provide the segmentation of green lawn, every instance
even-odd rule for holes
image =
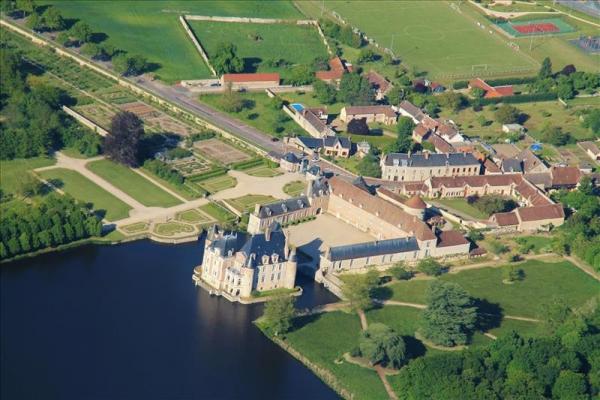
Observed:
[[[356,399],[382,399],[387,398],[384,387],[375,372],[346,362],[336,363],[335,360],[339,359],[344,353],[349,352],[357,345],[360,331],[360,323],[357,316],[340,312],[332,312],[317,316],[298,318],[295,322],[301,326],[287,334],[286,341],[311,361],[320,367],[329,370],[345,388],[354,394]]]
[[[238,184],[236,178],[226,174],[218,176],[196,182],[194,183],[199,186],[205,190],[211,193],[215,193],[219,191],[234,187]]]
[[[147,169],[142,167],[137,170],[139,171],[153,180],[164,186],[169,189],[178,194],[187,200],[192,200],[196,198],[201,197],[201,194],[184,184],[179,186],[180,185],[175,185],[168,181],[163,179]]]
[[[596,281],[567,261],[552,263],[548,263],[536,260],[532,260],[517,265],[525,271],[526,276],[524,280],[510,285],[502,283],[502,268],[485,268],[444,275],[438,279],[457,283],[473,296],[498,304],[502,307],[505,314],[530,317],[539,317],[540,306],[556,298],[573,307],[580,306],[592,297],[600,293],[600,283]],[[393,284],[388,287],[393,291],[392,299],[402,301],[425,303],[426,299],[425,293],[430,281],[412,280]]]
[[[253,211],[256,204],[265,204],[276,200],[276,199],[268,195],[249,194],[238,198],[230,199],[226,200],[230,204],[237,210],[241,212],[249,212]]]
[[[328,53],[315,26],[310,25],[274,24],[240,23],[233,22],[195,21],[189,20],[190,25],[196,36],[206,51],[210,60],[216,52],[219,44],[226,40],[236,45],[238,56],[244,59],[245,72],[279,72],[284,80],[289,74],[291,69],[267,65],[269,61],[283,59],[292,65],[301,64],[310,64],[316,56],[327,57]]]
[[[287,194],[293,197],[294,197],[298,196],[302,194],[306,188],[306,183],[302,181],[294,181],[288,183],[283,187],[283,191]]]
[[[435,202],[448,207],[454,209],[463,214],[465,214],[465,217],[470,217],[474,219],[488,219],[489,216],[479,210],[475,207],[469,204],[465,198],[446,198],[442,199],[435,199]]]
[[[95,32],[102,32],[109,36],[106,42],[131,53],[144,55],[150,62],[158,64],[155,72],[161,79],[170,83],[184,79],[198,79],[210,77],[210,73],[179,21],[179,14],[261,17],[300,18],[302,17],[289,1],[272,1],[267,3],[258,1],[127,1],[111,2],[109,7],[105,1],[94,0],[88,1],[76,1],[54,0],[39,2],[45,4],[55,4],[65,17],[81,19],[89,24]]]
[[[405,63],[428,73],[430,77],[438,79],[450,78],[450,75],[469,75],[473,73],[472,66],[486,64],[488,72],[503,72],[519,68],[533,71],[538,68],[538,64],[525,56],[510,49],[499,34],[489,34],[487,29],[480,29],[471,18],[450,8],[449,2],[435,1],[325,1],[326,8],[339,14],[351,24],[357,27],[382,46],[391,48]],[[315,1],[300,5],[315,17],[320,15],[321,2]],[[463,10],[468,7],[463,4]]]
[[[273,177],[278,176],[284,174],[280,170],[276,168],[272,168],[266,165],[260,165],[247,169],[243,170],[244,173],[251,176],[260,177]]]
[[[197,210],[191,209],[177,214],[176,218],[181,221],[194,224],[199,223],[203,223],[210,222],[211,219],[204,214]]]
[[[145,231],[149,229],[149,224],[146,222],[139,222],[131,224],[122,227],[121,229],[127,233],[128,234],[133,234],[140,233]]]
[[[228,210],[221,206],[215,203],[211,202],[200,207],[198,209],[207,214],[215,219],[220,222],[223,223],[234,221],[237,217],[232,213]]]
[[[57,161],[53,158],[41,157],[37,157],[33,158],[8,160],[0,160],[0,187],[5,194],[10,194],[15,193],[18,189],[19,182],[22,176],[29,171],[38,168],[54,165]]]
[[[60,189],[81,201],[88,203],[92,203],[94,210],[101,212],[106,212],[104,217],[110,221],[114,221],[128,217],[131,207],[94,183],[76,171],[60,168],[39,172],[41,177],[51,182]]]
[[[163,207],[170,207],[181,203],[179,200],[161,189],[148,180],[132,171],[131,169],[108,160],[99,160],[87,164],[87,168],[146,206]]]

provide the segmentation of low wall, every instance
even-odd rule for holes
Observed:
[[[69,115],[75,119],[80,123],[94,131],[96,133],[102,136],[107,136],[109,132],[95,123],[91,120],[80,114],[74,110],[66,106],[62,106],[62,110]]]
[[[245,23],[268,24],[285,24],[308,25],[312,25],[316,24],[316,20],[306,20],[284,19],[260,18],[238,17],[211,16],[195,15],[185,15],[184,18],[188,20],[203,21],[222,22]]]
[[[182,25],[184,29],[188,35],[191,39],[194,45],[208,67],[211,71],[214,76],[218,76],[214,68],[211,64],[209,60],[208,56],[193,32],[192,31],[184,16],[180,16],[179,18]]]

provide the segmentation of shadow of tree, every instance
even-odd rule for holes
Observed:
[[[478,309],[478,318],[476,324],[476,328],[481,331],[485,332],[491,329],[499,327],[502,321],[503,317],[503,310],[501,306],[496,303],[492,303],[484,299],[479,299],[475,299],[475,304]]]
[[[290,332],[300,329],[305,326],[318,320],[321,316],[321,314],[314,314],[312,315],[302,316],[294,318]]]

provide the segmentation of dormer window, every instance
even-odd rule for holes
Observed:
[[[277,253],[273,253],[275,254],[272,254],[271,259],[273,264],[274,264],[278,263],[279,259],[279,255]]]
[[[261,260],[263,265],[269,264],[269,256],[267,255],[263,255]]]

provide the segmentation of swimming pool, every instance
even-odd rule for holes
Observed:
[[[302,104],[298,103],[293,103],[289,105],[297,112],[302,112],[304,108],[304,106]]]

